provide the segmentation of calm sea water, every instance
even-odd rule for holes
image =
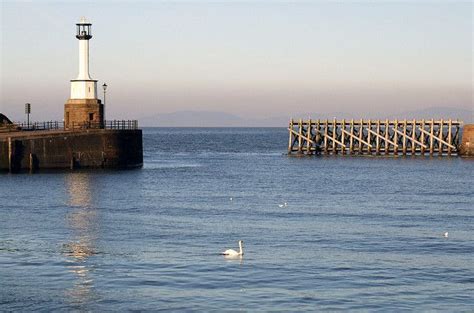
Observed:
[[[126,171],[85,171],[10,175],[0,174],[0,310],[69,310],[92,311],[144,310],[207,311],[211,310],[254,311],[283,310],[296,311],[364,309],[375,310],[411,310],[470,311],[474,309],[474,160],[455,158],[312,157],[300,158],[286,156],[287,134],[286,129],[151,129],[144,129],[144,165],[142,169]],[[242,259],[225,260],[218,252],[230,248],[238,249],[237,240],[243,240],[245,253]],[[446,231],[450,232],[447,239],[441,235]]]

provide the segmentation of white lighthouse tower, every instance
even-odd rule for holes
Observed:
[[[88,23],[86,19],[82,17],[79,23],[76,24],[76,37],[79,41],[79,73],[76,79],[71,80],[70,98],[65,105],[65,128],[103,128],[104,120],[104,108],[102,103],[97,97],[97,80],[91,79],[89,72],[89,41],[92,37],[91,28],[92,23]]]

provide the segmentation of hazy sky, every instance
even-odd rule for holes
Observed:
[[[392,113],[435,106],[472,108],[473,36],[472,1],[287,1],[9,1],[1,0],[1,42],[0,111],[16,120],[23,119],[24,102],[32,103],[34,120],[62,120],[64,103],[69,97],[69,81],[78,75],[78,41],[75,37],[75,23],[84,15],[93,23],[90,47],[90,75],[102,85],[104,81],[109,85],[107,96],[107,118],[140,118],[151,115],[184,110],[229,112],[243,117],[294,116],[306,112],[344,112],[365,114]]]

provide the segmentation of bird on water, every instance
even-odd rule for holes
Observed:
[[[234,257],[241,256],[244,254],[243,249],[243,241],[241,240],[238,241],[239,247],[239,252],[236,251],[232,249],[225,250],[225,251],[219,254],[229,257]]]
[[[446,238],[448,238],[448,232],[444,232],[443,236]]]

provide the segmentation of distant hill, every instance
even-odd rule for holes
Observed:
[[[468,110],[469,109],[458,108],[434,107],[421,110],[415,110],[389,116],[388,119],[396,119],[394,118],[403,119],[437,119],[441,118],[446,119],[453,119],[461,120],[465,123],[474,123],[474,109]]]
[[[331,119],[335,118],[340,119],[358,119],[362,118],[367,119],[387,119],[391,120],[396,119],[441,119],[439,118],[447,119],[460,120],[467,124],[468,123],[474,123],[474,108],[470,110],[463,108],[433,107],[419,110],[407,111],[395,114],[388,112],[386,114],[380,113],[373,113],[363,112],[355,114],[353,113],[339,112],[335,112],[320,114],[319,115],[315,113],[299,115],[294,115],[293,118],[301,118],[306,119],[309,117],[323,119]]]
[[[245,124],[245,119],[238,116],[223,112],[207,111],[177,111],[177,112],[162,114],[158,114],[153,116],[140,119],[140,124],[144,126],[174,127],[219,127],[223,126],[230,127],[237,127]]]
[[[295,119],[306,119],[310,118],[317,119],[358,119],[362,118],[367,119],[437,119],[456,119],[464,121],[464,123],[474,123],[474,109],[470,110],[462,108],[452,108],[434,107],[425,109],[404,112],[396,114],[386,113],[388,114],[354,113],[339,112],[321,113],[295,113],[290,116],[279,116],[255,119],[248,119],[229,113],[214,111],[179,111],[171,113],[162,114],[158,114],[140,119],[140,125],[145,126],[174,127],[286,127],[291,117]]]

